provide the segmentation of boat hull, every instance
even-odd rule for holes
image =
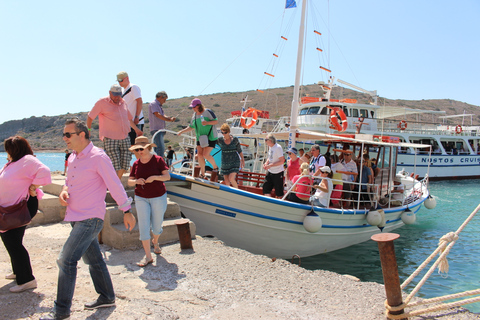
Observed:
[[[166,183],[169,198],[180,205],[182,213],[196,224],[197,234],[202,236],[213,235],[231,246],[241,248],[256,254],[264,254],[271,257],[290,258],[295,255],[302,257],[311,256],[336,250],[369,240],[371,236],[382,231],[378,227],[368,225],[365,217],[366,211],[343,211],[336,209],[328,209],[315,207],[315,212],[322,220],[322,227],[318,232],[312,233],[306,231],[303,225],[303,221],[311,209],[310,205],[303,205],[262,196],[241,190],[214,183],[207,183],[203,180],[195,180],[172,174],[173,183]],[[385,214],[387,222],[383,232],[390,232],[404,225],[400,217],[405,208],[385,209]],[[413,212],[420,206],[424,199],[409,206]],[[174,181],[184,181],[185,185],[180,185]]]

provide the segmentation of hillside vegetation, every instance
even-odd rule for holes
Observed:
[[[240,110],[243,104],[242,100],[248,95],[247,107],[251,107],[262,110],[269,111],[271,118],[277,119],[282,116],[290,115],[293,92],[293,86],[271,89],[263,93],[254,91],[242,92],[228,92],[199,96],[205,106],[211,109],[216,113],[220,124],[230,117],[232,111]],[[32,117],[19,120],[8,121],[0,125],[0,150],[3,151],[3,140],[13,135],[20,135],[28,139],[34,150],[63,150],[65,145],[62,139],[63,128],[66,120],[73,117],[77,117],[83,120],[87,119],[87,111],[73,114],[68,113],[63,115],[53,116]],[[378,105],[396,106],[428,110],[445,111],[447,115],[467,113],[475,114],[474,124],[478,124],[480,120],[480,107],[449,99],[433,100],[393,100],[379,97]],[[167,130],[178,131],[186,126],[191,121],[192,111],[187,107],[194,96],[168,100],[164,106],[165,115],[178,117],[175,123],[167,123]],[[370,103],[370,98],[364,94],[342,87],[335,87],[331,99],[342,99],[346,98],[357,99],[359,103]],[[314,97],[320,96],[320,90],[317,84],[302,87],[302,96],[308,95]],[[180,138],[171,134],[166,134],[165,138],[166,144],[178,145]],[[148,101],[143,106],[146,123],[145,135],[150,137],[148,121]],[[92,140],[96,146],[103,146],[98,137],[98,130],[93,130]],[[93,123],[93,129],[98,129],[98,118]],[[457,119],[450,122],[456,124]]]

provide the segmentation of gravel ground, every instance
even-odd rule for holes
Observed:
[[[178,243],[164,246],[162,255],[155,256],[153,264],[141,269],[135,263],[143,257],[143,249],[117,250],[103,246],[104,253],[116,291],[116,307],[102,309],[94,311],[83,310],[83,304],[97,298],[88,272],[88,268],[83,262],[79,263],[76,288],[73,302],[71,319],[273,319],[385,319],[383,305],[385,294],[383,285],[369,282],[361,282],[352,277],[321,270],[309,271],[281,259],[273,260],[265,256],[254,255],[245,251],[223,245],[221,241],[197,237],[193,242],[194,250],[181,251]],[[0,319],[37,319],[52,308],[56,293],[57,273],[56,258],[70,230],[69,224],[61,223],[52,225],[28,228],[26,233],[25,244],[30,253],[38,288],[32,291],[15,294],[8,292],[14,282],[4,279],[3,275],[11,272],[9,257],[2,245],[0,249]],[[415,319],[480,319],[479,315],[473,314],[462,308],[458,308]]]

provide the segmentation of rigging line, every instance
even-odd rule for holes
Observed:
[[[329,35],[328,41],[329,43],[328,47],[330,48],[330,38],[331,38],[338,49],[345,62],[349,69],[351,73],[352,71],[353,76],[361,88],[362,86],[360,82],[356,76],[355,73],[349,63],[340,47],[332,33],[329,27],[329,24],[326,24],[321,14],[319,14],[324,24],[325,25]],[[329,54],[331,50],[329,48]]]
[[[253,45],[267,30],[271,28],[274,23],[280,18],[278,16],[273,22],[248,45],[247,46],[239,55],[212,80],[199,94],[200,95],[217,79],[236,61],[239,57],[243,55],[243,53]]]

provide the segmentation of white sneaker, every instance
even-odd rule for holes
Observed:
[[[10,288],[10,292],[17,293],[22,292],[26,290],[33,289],[37,287],[37,283],[35,279],[31,281],[23,284],[21,285],[17,285],[13,287]]]

